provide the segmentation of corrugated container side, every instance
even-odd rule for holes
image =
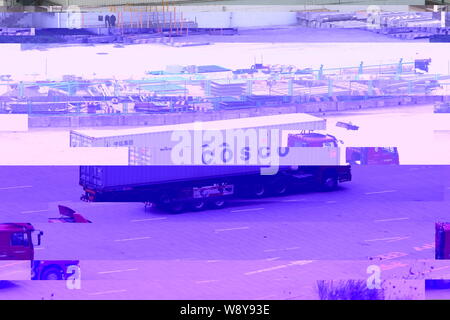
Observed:
[[[292,147],[288,149],[287,154],[283,152],[275,153],[275,157],[263,158],[260,156],[257,158],[251,158],[246,164],[238,161],[241,154],[235,150],[231,153],[233,156],[229,158],[228,163],[215,162],[210,165],[266,165],[270,164],[291,165],[339,165],[343,164],[339,147]],[[133,166],[140,165],[172,165],[181,164],[175,162],[171,157],[170,151],[163,151],[148,147],[129,147],[129,165]],[[184,164],[197,164],[192,156],[191,163]],[[221,153],[221,149],[214,151]]]
[[[96,146],[103,147],[118,147],[135,146],[144,147],[149,146],[166,147],[173,143],[171,140],[172,132],[169,131],[165,132],[159,132],[138,134],[113,136],[109,137],[99,138],[99,143],[96,143]],[[326,125],[324,121],[292,124],[268,126],[255,128],[256,130],[265,129],[270,130],[274,129],[283,130],[324,130]],[[252,128],[245,128],[241,130],[245,131]],[[236,131],[240,129],[232,129]]]
[[[73,130],[71,130],[70,133],[70,146],[73,147],[94,147],[95,138],[87,136]]]
[[[179,182],[200,179],[205,179],[230,176],[244,174],[257,174],[261,171],[259,166],[92,166],[83,170],[83,172],[88,172],[89,178],[81,179],[82,181],[98,190],[107,189],[112,189],[121,187],[145,185],[149,185],[161,183]]]

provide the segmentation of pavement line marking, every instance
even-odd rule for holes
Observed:
[[[167,219],[166,217],[163,217],[159,218],[153,218],[145,219],[131,220],[131,222],[137,222],[150,221],[163,220]]]
[[[313,260],[309,260],[303,261],[305,260],[300,260],[298,261],[294,261],[288,264],[275,266],[254,271],[252,271],[244,273],[244,275],[250,275],[265,272],[277,270],[286,268],[292,266],[305,265],[313,262]]]
[[[220,262],[220,260],[207,260],[207,263],[213,263]]]
[[[137,271],[138,269],[136,268],[134,269],[128,269],[120,270],[104,271],[98,272],[98,274],[104,274],[117,273],[124,272],[133,271]]]
[[[104,294],[117,293],[124,292],[128,291],[124,289],[122,290],[114,290],[106,291],[91,293],[88,295],[100,295]]]
[[[231,231],[236,230],[242,230],[249,229],[249,227],[236,227],[236,228],[220,229],[216,229],[215,232]]]
[[[50,211],[48,209],[44,209],[42,210],[36,210],[22,211],[21,213],[25,214],[32,213],[46,212]]]
[[[136,237],[138,238],[133,238],[123,239],[113,240],[116,242],[133,241],[136,240],[142,240],[149,239],[152,237]]]
[[[0,190],[5,190],[16,189],[31,188],[33,187],[31,186],[25,185],[27,186],[18,186],[4,187],[0,187]]]
[[[301,247],[290,247],[290,248],[274,249],[266,249],[262,251],[264,252],[270,252],[281,251],[294,250],[301,249]]]
[[[16,262],[3,265],[0,265],[0,268],[7,267],[20,264],[24,264],[23,263],[21,260],[20,262]]]
[[[231,213],[242,212],[251,211],[255,211],[264,210],[264,208],[252,208],[248,209],[243,209],[235,210],[231,211]]]
[[[441,267],[432,269],[432,271],[438,271],[450,268],[450,266],[445,266]]]
[[[274,258],[270,258],[264,259],[267,261],[273,261],[281,258],[279,257],[272,257]]]
[[[284,202],[295,202],[306,201],[306,199],[287,199],[283,200],[280,201]]]
[[[369,192],[364,193],[367,195],[376,194],[391,193],[398,191],[396,190],[383,190],[385,191]]]
[[[217,282],[220,280],[199,280],[201,281],[196,281],[196,283],[208,283]]]
[[[409,217],[406,217],[402,218],[396,218],[388,219],[376,220],[373,222],[382,222],[395,221],[406,220],[410,219]]]
[[[363,240],[367,242],[380,241],[395,240],[401,239],[401,237],[391,237],[387,238],[381,238],[377,239],[365,240]]]
[[[409,239],[411,237],[408,236],[406,237],[399,237],[396,239],[394,239],[386,242],[393,242],[403,240]]]
[[[268,268],[258,270],[254,271],[246,272],[245,275],[250,275],[265,272],[281,269],[288,267],[288,265],[278,265],[280,266],[276,266]]]

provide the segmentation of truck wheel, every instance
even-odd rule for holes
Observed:
[[[258,198],[262,197],[266,195],[266,186],[262,183],[256,183],[258,184],[254,184],[251,188],[251,195]]]
[[[53,267],[51,268],[45,269],[42,273],[40,279],[43,280],[62,280],[63,278],[62,271],[57,268]]]
[[[175,213],[181,213],[185,208],[185,204],[183,202],[179,201],[174,201],[170,203],[168,207],[170,212]]]
[[[217,200],[213,200],[209,203],[212,208],[215,209],[220,209],[225,207],[226,205],[226,201],[223,199],[215,199]]]
[[[338,181],[336,176],[332,174],[330,174],[324,176],[321,183],[321,187],[322,191],[331,191],[336,189],[338,185]]]
[[[287,181],[283,179],[284,180],[279,180],[274,182],[271,186],[271,193],[276,196],[280,196],[286,194],[288,190],[288,185]]]
[[[205,209],[206,204],[205,200],[199,199],[201,200],[196,200],[191,203],[191,208],[195,211],[200,211]]]

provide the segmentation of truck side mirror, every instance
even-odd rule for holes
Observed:
[[[40,230],[37,235],[38,239],[37,247],[38,246],[42,245],[41,244],[41,238],[43,234],[42,230],[41,232]]]

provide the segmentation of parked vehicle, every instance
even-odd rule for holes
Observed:
[[[243,196],[263,197],[269,195],[282,195],[298,184],[310,184],[318,186],[323,190],[334,190],[340,182],[351,181],[351,171],[350,166],[303,166],[280,167],[275,175],[261,175],[261,166],[208,166],[80,166],[80,184],[83,188],[82,200],[91,201],[98,201],[149,202],[154,203],[163,208],[175,212],[179,212],[185,209],[202,210],[208,207],[213,208],[223,208],[227,199]]]
[[[355,165],[355,164],[364,165],[399,165],[399,155],[397,147],[346,147],[346,158],[348,163]]]
[[[195,210],[201,210],[207,207],[220,208],[224,206],[226,199],[243,196],[262,197],[268,195],[282,195],[299,184],[306,184],[318,186],[323,190],[334,190],[340,182],[351,181],[351,169],[349,165],[338,165],[338,142],[334,136],[312,133],[303,133],[288,136],[288,144],[289,148],[306,147],[310,150],[326,150],[323,154],[334,159],[334,165],[294,166],[279,166],[277,173],[272,175],[261,175],[261,166],[212,165],[178,166],[80,166],[80,184],[83,188],[84,192],[82,199],[88,201],[128,201],[151,202],[171,211],[181,211],[187,208]]]
[[[450,102],[436,102],[434,106],[434,113],[450,113]]]
[[[43,232],[34,228],[30,223],[0,223],[0,260],[15,261],[9,265],[14,267],[17,261],[29,261],[29,274],[31,280],[61,280],[66,279],[72,274],[68,271],[70,266],[79,266],[79,261],[57,260],[52,261],[44,260],[35,260],[35,246],[40,246]],[[35,236],[36,241],[32,240]]]

